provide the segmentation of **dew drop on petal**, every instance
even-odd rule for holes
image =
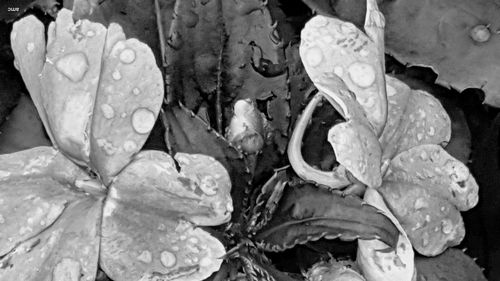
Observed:
[[[426,232],[422,234],[422,246],[425,247],[429,244],[429,234]]]
[[[27,51],[30,53],[34,51],[35,46],[33,42],[29,42],[26,47]]]
[[[428,205],[424,198],[420,197],[416,199],[414,205],[414,209],[417,210],[422,209],[428,207]]]
[[[160,255],[160,260],[163,265],[164,266],[168,268],[169,268],[175,265],[176,263],[176,257],[174,253],[164,250],[166,251],[162,251]]]
[[[76,281],[80,280],[81,270],[81,266],[79,262],[75,260],[68,258],[63,258],[55,267],[53,270],[53,274],[52,279],[54,281]]]
[[[452,222],[450,220],[446,219],[442,221],[442,226],[441,224],[442,232],[445,234],[450,234],[452,232],[453,228]]]
[[[351,79],[356,85],[361,87],[366,88],[372,85],[375,81],[375,72],[372,66],[366,63],[361,62],[358,62],[351,64],[348,69],[348,72]]]
[[[142,262],[147,263],[151,263],[152,259],[152,255],[150,251],[144,250],[138,257],[137,255],[137,259]]]
[[[95,36],[95,31],[91,30],[89,30],[86,32],[86,36],[90,38],[94,36]]]
[[[1,224],[5,223],[5,219],[1,214],[0,216],[0,224]]]
[[[132,115],[132,126],[135,131],[140,134],[145,134],[149,133],[152,129],[155,123],[155,116],[153,112],[148,109],[144,108],[138,108]]]
[[[127,48],[122,51],[119,56],[120,61],[125,64],[129,64],[135,61],[136,55],[135,51]]]
[[[103,114],[103,116],[107,119],[111,119],[115,116],[113,108],[108,104],[102,104],[101,106],[101,110]]]
[[[85,54],[81,52],[76,52],[78,53],[73,53],[66,55],[58,60],[57,59],[56,66],[56,70],[65,76],[73,82],[78,82],[82,80],[89,67],[87,58]]]
[[[121,73],[117,70],[115,70],[112,74],[112,78],[115,80],[120,80],[122,78]]]
[[[208,196],[212,196],[217,194],[217,183],[213,178],[212,176],[205,176],[201,181],[199,186],[202,191]]]
[[[206,267],[210,266],[212,262],[211,261],[209,257],[205,257],[201,259],[199,265],[202,267]]]
[[[132,90],[132,93],[137,96],[138,95],[139,95],[141,91],[136,87],[135,86]]]
[[[323,60],[323,55],[322,50],[318,47],[313,47],[308,50],[305,56],[305,60],[311,67],[318,66]]]
[[[135,142],[130,140],[128,140],[124,142],[123,147],[124,151],[128,152],[132,152],[136,150],[137,148],[137,146]]]

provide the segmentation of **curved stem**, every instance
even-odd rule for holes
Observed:
[[[312,117],[313,112],[322,99],[323,95],[322,93],[316,94],[304,110],[297,122],[289,143],[287,151],[290,163],[295,172],[304,180],[327,186],[331,189],[340,189],[351,183],[347,178],[346,175],[336,168],[331,172],[322,171],[315,168],[308,164],[303,158],[301,149],[303,137],[307,126]]]

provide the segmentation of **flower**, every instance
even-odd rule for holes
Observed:
[[[230,177],[222,165],[210,156],[177,153],[174,158],[161,151],[140,151],[155,123],[163,98],[163,85],[161,73],[148,46],[135,39],[126,39],[120,26],[112,23],[107,29],[102,25],[85,20],[74,23],[70,11],[64,9],[59,12],[56,22],[49,26],[47,47],[45,45],[43,24],[31,15],[14,24],[11,39],[17,64],[52,142],[55,147],[40,147],[0,156],[0,280],[95,280],[98,263],[113,280],[148,280],[174,277],[178,280],[203,280],[219,269],[225,250],[220,241],[198,226],[213,226],[229,221],[232,209]]]

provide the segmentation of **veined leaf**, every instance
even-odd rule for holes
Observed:
[[[286,188],[282,200],[271,221],[256,234],[256,240],[264,249],[272,251],[281,251],[292,247],[298,244],[302,244],[322,238],[331,239],[338,238],[344,240],[367,239],[379,239],[393,247],[397,244],[399,231],[389,219],[383,215],[374,207],[366,204],[359,198],[352,196],[343,197],[339,194],[320,189],[312,185],[307,184],[303,186]]]

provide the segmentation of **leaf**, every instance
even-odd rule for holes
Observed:
[[[0,154],[10,153],[19,151],[39,146],[50,146],[51,142],[47,138],[41,121],[34,105],[30,99],[26,95],[21,95],[19,102],[8,118],[0,127]]]
[[[264,184],[256,198],[255,202],[250,202],[252,203],[248,209],[252,212],[251,216],[246,226],[249,233],[254,233],[258,231],[269,222],[278,206],[278,204],[283,194],[287,181],[287,174],[286,170],[275,171],[274,175]]]
[[[39,76],[37,70],[26,69],[33,60],[37,65],[44,62],[43,25],[35,19],[28,17],[17,23],[18,27],[11,35],[16,59],[20,59],[21,73],[28,86],[41,116],[46,116],[45,126],[52,136],[54,144],[62,150],[78,164],[89,166],[99,172],[105,184],[109,184],[114,176],[130,161],[131,157],[141,149],[155,123],[162,102],[163,86],[160,70],[156,67],[153,55],[148,46],[134,39],[125,40],[125,35],[119,25],[111,24],[108,30],[101,25],[84,20],[74,24],[71,11],[64,9],[59,12],[55,23],[49,25],[46,62]],[[15,34],[36,26],[38,33],[32,35],[35,41],[22,45],[26,40]],[[39,55],[31,60],[22,58],[24,53]],[[40,84],[42,89],[41,93],[38,92]]]
[[[54,149],[47,147],[38,147],[17,153],[0,156],[0,225],[0,280],[66,280],[93,279],[96,273],[99,248],[99,225],[104,194],[90,194],[70,185],[76,181],[89,178],[84,172]]]
[[[383,149],[383,160],[390,159],[396,155],[418,145],[427,144],[435,144],[445,146],[451,138],[451,122],[448,115],[439,101],[431,95],[424,91],[420,90],[412,90],[404,83],[399,80],[386,74],[387,88],[387,94],[389,103],[387,123],[383,133],[379,140]]]
[[[204,101],[208,101],[216,107],[211,109],[215,114],[215,122],[213,126],[222,133],[223,119],[230,120],[231,112],[223,112],[223,108],[232,108],[232,104],[238,99],[248,99],[266,102],[271,125],[279,138],[277,142],[280,146],[282,152],[287,142],[282,136],[287,136],[289,124],[288,86],[286,80],[286,66],[284,62],[284,51],[266,3],[259,0],[244,1],[196,0],[193,5],[185,1],[176,1],[175,12],[167,40],[167,75],[168,93],[172,98],[183,102],[189,109],[194,110]]]
[[[150,280],[154,279],[203,280],[219,269],[225,250],[221,242],[197,226],[209,226],[216,225],[229,221],[232,209],[230,193],[231,186],[229,176],[223,166],[210,156],[177,153],[175,159],[180,168],[177,172],[175,161],[167,154],[157,151],[145,151],[138,154],[132,163],[125,168],[112,184],[104,207],[100,261],[101,267],[114,280]]]
[[[399,236],[396,241],[398,245],[391,248],[383,241],[379,239],[363,240],[358,239],[358,248],[356,261],[367,281],[377,281],[381,280],[394,281],[414,281],[417,273],[414,264],[414,254],[412,246],[408,237],[399,222],[385,204],[384,199],[376,189],[372,188],[368,188],[364,195],[364,200],[371,206],[378,208],[379,212],[391,221],[395,225],[399,232]]]
[[[202,154],[212,156],[223,165],[230,175],[233,188],[231,193],[235,207],[235,211],[232,218],[238,217],[243,208],[242,203],[245,197],[245,190],[250,192],[252,178],[243,155],[220,135],[193,113],[181,106],[167,106],[162,114],[162,121],[166,128],[166,132],[165,136],[166,142],[172,149],[172,153],[177,153],[181,152],[195,154]]]
[[[426,65],[432,67],[438,75],[437,83],[446,86],[450,86],[460,91],[469,88],[481,88],[486,94],[485,103],[495,106],[500,106],[500,99],[496,93],[499,86],[494,72],[499,66],[496,60],[491,59],[500,55],[499,41],[494,32],[499,28],[500,22],[498,16],[500,9],[497,2],[493,0],[469,1],[442,1],[425,5],[421,2],[398,0],[400,1],[386,1],[380,6],[386,16],[387,24],[386,39],[388,52],[402,62],[418,65]],[[489,25],[488,32],[492,34],[488,41],[483,43],[475,41],[471,36],[472,29],[479,25]],[[410,33],[408,28],[412,27]]]
[[[421,257],[417,257],[415,261],[418,273],[418,281],[426,280],[431,281],[487,281],[481,269],[474,261],[474,260],[458,249],[450,248],[442,254],[433,258]]]
[[[392,222],[383,215],[378,212],[376,208],[365,204],[358,198],[353,196],[341,197],[341,195],[324,190],[311,185],[306,185],[299,187],[290,187],[286,189],[280,204],[271,221],[257,233],[255,238],[258,244],[267,251],[282,251],[298,244],[302,244],[322,238],[331,239],[339,238],[343,240],[366,239],[378,238],[390,245],[396,246],[398,231]]]
[[[240,254],[239,258],[242,262],[245,274],[249,280],[256,281],[266,280],[267,281],[293,281],[302,280],[294,277],[289,274],[282,272],[274,267],[266,257],[261,253],[246,253]]]

